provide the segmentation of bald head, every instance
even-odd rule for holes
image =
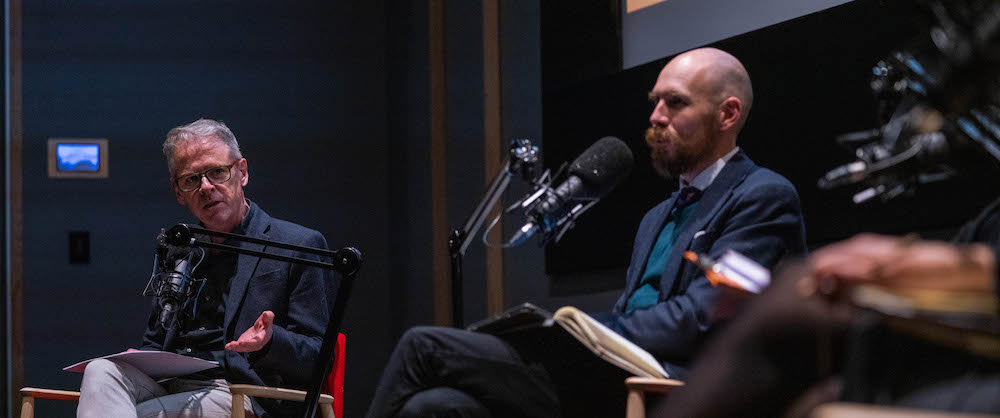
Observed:
[[[646,135],[646,140],[651,149],[654,168],[666,177],[679,177],[683,180],[690,181],[708,166],[735,148],[738,136],[748,116],[753,97],[748,73],[740,62],[730,54],[714,48],[702,48],[680,54],[668,63],[660,73],[649,97],[655,105],[649,117],[651,126]]]
[[[740,100],[742,106],[740,126],[745,122],[753,103],[753,92],[751,82],[747,71],[739,60],[727,52],[714,48],[700,48],[682,53],[669,62],[664,68],[662,72],[675,71],[690,77],[691,87],[720,103],[730,97],[734,97]]]

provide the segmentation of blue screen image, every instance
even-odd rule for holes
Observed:
[[[79,171],[96,172],[99,168],[99,144],[56,144],[56,154],[58,162],[58,169],[61,171]]]

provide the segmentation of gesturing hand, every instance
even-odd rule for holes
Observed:
[[[235,341],[230,342],[225,345],[224,349],[239,352],[254,352],[263,348],[270,340],[272,336],[272,327],[274,316],[273,311],[264,311],[256,321],[252,327],[247,330]]]

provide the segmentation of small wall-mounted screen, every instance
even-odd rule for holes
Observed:
[[[107,139],[82,138],[50,138],[48,142],[47,157],[47,169],[49,178],[72,179],[101,179],[109,177],[109,151]]]
[[[98,144],[80,144],[62,143],[56,145],[57,167],[59,171],[66,172],[97,172],[100,168],[99,159],[100,148]]]

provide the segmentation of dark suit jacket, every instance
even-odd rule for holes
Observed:
[[[224,366],[228,382],[297,388],[305,388],[320,349],[337,286],[331,271],[247,255],[239,255],[235,275],[232,280],[226,304],[224,327],[224,341],[233,341],[253,325],[263,311],[270,310],[275,314],[272,339],[263,353],[239,353],[225,350]],[[326,240],[320,233],[293,223],[271,217],[250,201],[254,215],[246,229],[246,236],[267,240],[315,248],[327,248]],[[157,308],[154,308],[143,341],[143,349],[161,349],[165,332],[159,325]],[[320,257],[293,251],[268,248],[263,244],[240,243],[240,247],[265,252],[315,260]],[[271,412],[278,408],[278,403],[263,401],[264,408]],[[264,410],[255,398],[253,407],[259,417]]]
[[[756,165],[740,150],[729,161],[703,194],[695,215],[684,225],[672,247],[666,266],[660,277],[659,287],[661,291],[658,305],[625,315],[624,309],[629,296],[637,289],[651,250],[676,200],[677,192],[645,214],[637,232],[625,289],[610,315],[604,315],[598,318],[616,332],[653,354],[672,377],[685,378],[687,365],[695,353],[696,347],[711,325],[711,310],[719,292],[693,263],[684,261],[682,254],[687,250],[708,254],[715,258],[732,248],[770,269],[785,255],[806,253],[805,233],[798,196],[792,184],[776,173]]]

